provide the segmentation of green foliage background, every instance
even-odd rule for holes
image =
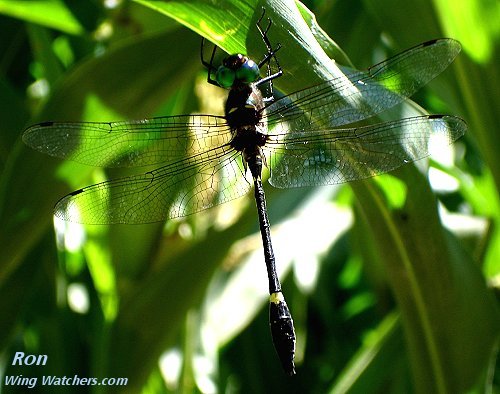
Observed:
[[[307,6],[291,1],[134,1],[106,9],[100,1],[0,0],[0,247],[0,342],[2,375],[106,377],[128,377],[127,387],[62,387],[59,392],[344,392],[447,393],[499,391],[497,350],[499,325],[498,290],[500,266],[499,215],[500,159],[499,78],[500,5],[492,0],[418,0],[404,3],[394,0],[308,1]],[[335,202],[353,212],[353,223],[338,223],[333,215],[329,226],[347,229],[323,243],[309,263],[318,264],[319,274],[313,285],[304,286],[297,257],[281,258],[286,251],[275,246],[278,263],[284,270],[284,288],[298,331],[297,377],[284,376],[271,344],[267,320],[266,282],[263,267],[258,268],[260,295],[249,301],[243,296],[251,279],[241,273],[248,256],[261,253],[255,234],[259,227],[250,197],[178,221],[144,226],[88,226],[84,243],[74,251],[65,250],[60,232],[54,235],[51,209],[64,193],[126,171],[94,169],[46,157],[23,146],[20,136],[24,127],[40,120],[118,120],[210,110],[198,92],[207,84],[199,59],[200,34],[229,53],[242,52],[258,58],[263,51],[254,26],[263,5],[273,21],[270,39],[283,45],[279,59],[286,72],[276,85],[286,93],[309,85],[328,67],[322,50],[342,64],[364,68],[418,43],[445,35],[460,40],[464,52],[442,76],[414,98],[430,112],[460,115],[469,123],[469,133],[456,144],[458,161],[450,168],[441,167],[460,185],[454,192],[434,194],[424,173],[411,164],[390,175],[337,188],[278,190],[266,186],[273,235],[279,233],[289,217],[300,217],[301,208],[314,206],[321,211]],[[203,331],[210,316],[216,314],[219,294],[233,294],[221,313],[245,317],[236,329],[220,324],[217,342]],[[10,365],[16,351],[49,355],[49,364],[43,367],[14,367]],[[68,295],[76,283],[87,291],[89,306],[85,313],[76,312]],[[182,355],[179,369],[158,360],[165,351],[175,349]],[[454,214],[455,226],[443,226],[437,211],[438,203]],[[297,228],[291,248],[309,233],[331,231],[326,228]],[[225,208],[238,218],[218,224]],[[209,102],[222,102],[215,92],[203,91]],[[39,386],[33,392],[56,392],[56,388]],[[23,387],[1,387],[6,392],[25,392]],[[175,376],[165,383],[160,369]]]

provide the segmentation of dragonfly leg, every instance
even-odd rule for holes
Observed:
[[[281,44],[277,44],[276,48],[273,48],[267,34],[270,29],[272,25],[272,20],[268,17],[268,23],[265,29],[260,25],[265,14],[265,8],[263,8],[262,14],[256,24],[256,26],[265,44],[267,49],[267,53],[264,57],[258,64],[259,68],[260,68],[267,63],[267,74],[265,78],[263,78],[256,82],[257,86],[267,83],[269,84],[269,89],[271,96],[264,98],[264,101],[273,101],[273,85],[272,80],[281,76],[283,73],[282,69],[276,56],[276,52],[281,48]],[[271,59],[274,59],[278,71],[272,74],[271,65]]]
[[[204,47],[205,39],[206,38],[202,37],[201,44],[200,53],[201,63],[207,68],[208,72],[207,78],[207,82],[211,84],[219,87],[220,86],[215,79],[212,78],[212,73],[216,73],[216,67],[213,66],[213,62],[215,55],[217,47],[217,46],[214,45],[210,59],[208,63],[204,58]]]

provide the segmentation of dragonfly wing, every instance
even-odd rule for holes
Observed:
[[[45,122],[32,126],[25,130],[23,137],[25,143],[36,150],[49,155],[61,158],[67,158],[84,164],[105,167],[116,167],[141,166],[161,163],[166,164],[185,158],[186,152],[198,153],[229,142],[231,138],[231,132],[224,118],[210,115],[180,115],[154,118],[132,121],[108,122]]]
[[[321,130],[314,132],[293,132],[286,134],[270,134],[270,140],[266,146],[269,150],[271,169],[270,183],[276,187],[283,188],[305,186],[337,184],[370,177],[391,171],[405,164],[429,156],[429,147],[431,140],[439,138],[437,142],[450,144],[464,134],[467,127],[465,122],[458,117],[441,115],[431,115],[404,119],[356,128]]]
[[[80,189],[64,197],[56,204],[55,215],[64,220],[88,224],[115,224],[119,223],[138,224],[162,221],[168,218],[182,217],[241,196],[249,189],[250,185],[242,175],[243,169],[238,153],[228,146],[222,146],[140,175],[121,178],[104,182]]]
[[[337,127],[366,119],[378,114],[400,103],[442,72],[460,52],[460,43],[451,39],[437,39],[416,46],[369,68],[365,71],[349,70],[342,76],[296,92],[276,100],[267,106],[265,116],[269,125],[276,133],[290,131],[315,131],[327,127]]]

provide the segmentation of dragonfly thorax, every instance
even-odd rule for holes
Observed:
[[[261,147],[265,145],[267,138],[265,123],[262,119],[264,107],[264,101],[261,92],[253,83],[232,88],[229,93],[225,108],[226,119],[233,132],[233,137],[230,144],[233,149],[242,153],[242,157],[245,167],[249,167],[254,177],[260,177],[262,166],[262,156]]]
[[[225,106],[225,114],[228,125],[234,130],[242,126],[256,125],[262,120],[262,112],[264,108],[264,101],[261,92],[252,84],[234,86],[230,91]]]

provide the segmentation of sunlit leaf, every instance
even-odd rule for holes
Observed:
[[[0,0],[0,13],[23,20],[27,22],[35,23],[67,33],[72,34],[79,34],[83,33],[83,29],[77,20],[66,6],[62,0],[34,0],[30,1],[18,0]]]

